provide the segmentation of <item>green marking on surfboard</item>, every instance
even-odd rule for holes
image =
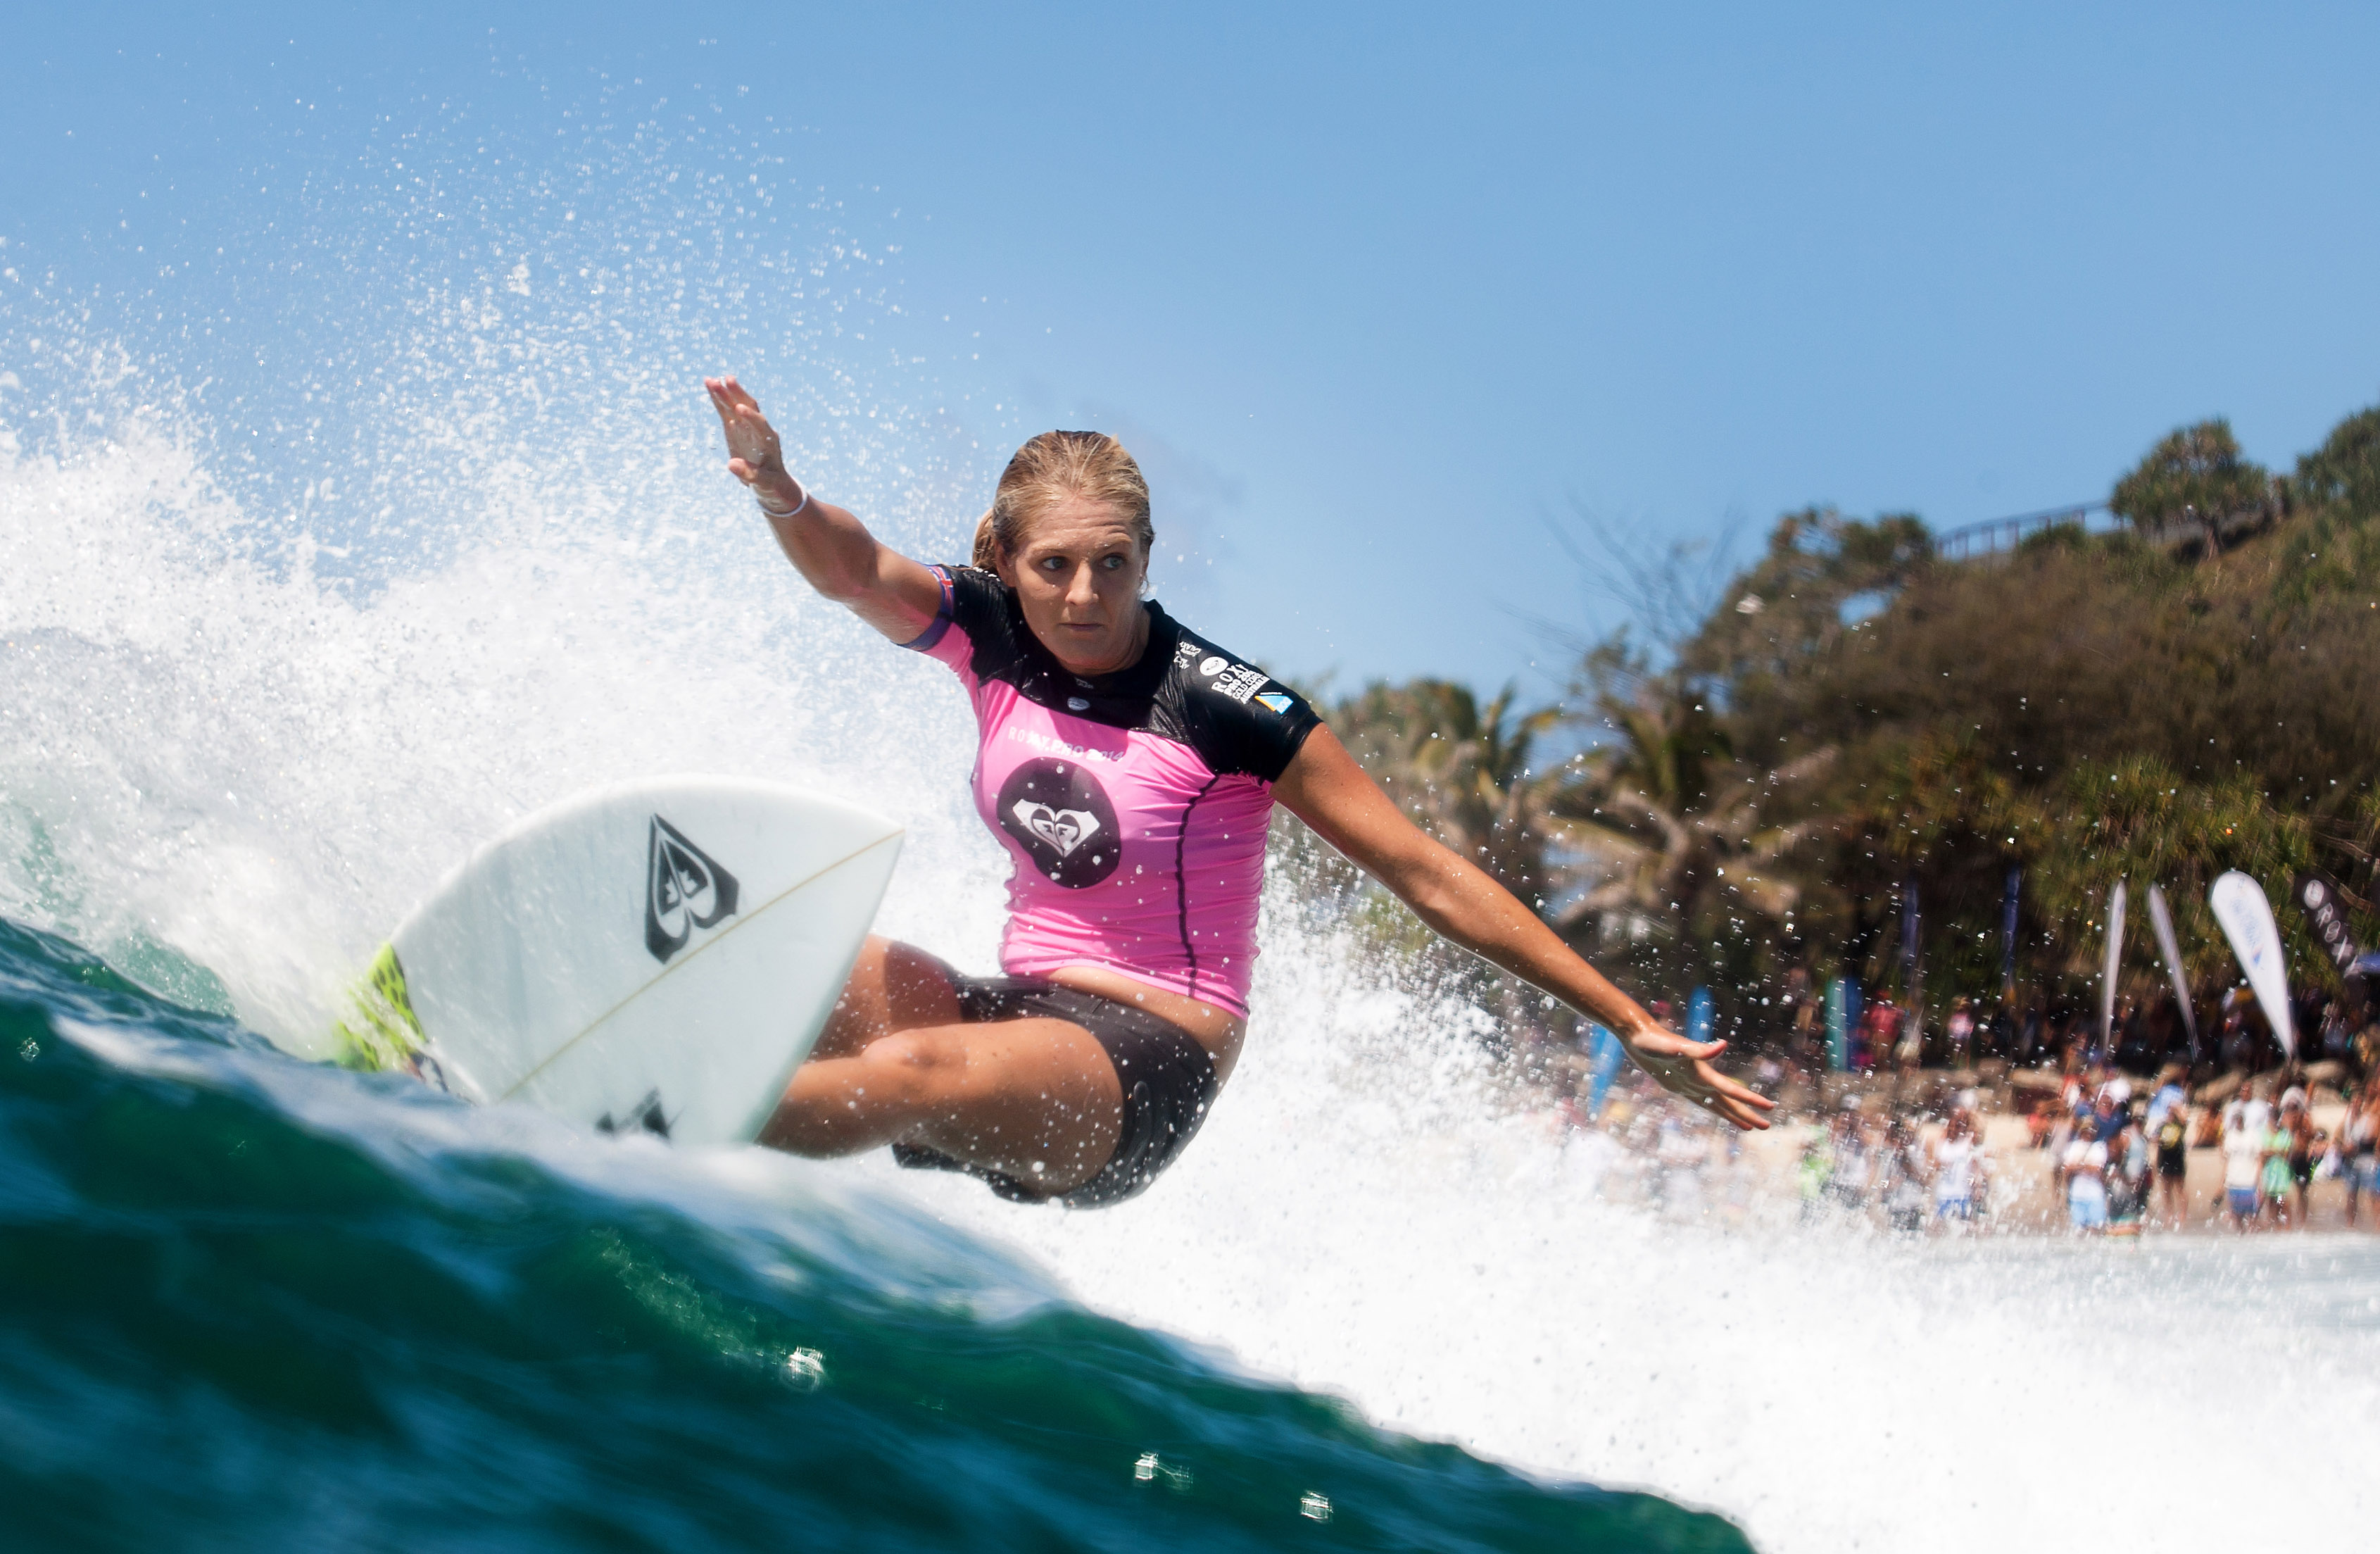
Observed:
[[[358,1070],[419,1074],[419,1060],[428,1039],[411,1005],[405,975],[393,945],[383,944],[367,974],[347,992],[352,1020],[340,1022],[334,1027],[340,1045],[339,1062],[343,1066]]]

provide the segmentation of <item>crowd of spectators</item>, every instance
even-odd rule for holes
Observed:
[[[1880,1211],[1890,1229],[1907,1234],[1925,1230],[1971,1231],[1987,1226],[1993,1210],[1995,1182],[1992,1162],[1982,1147],[1972,1099],[1953,1106],[1939,1130],[1926,1128],[1918,1118],[1899,1114],[1877,1116],[1856,1105],[1843,1107],[1808,1132],[1796,1159],[1795,1182],[1804,1223],[1829,1218],[1858,1219]]]
[[[1676,1211],[1704,1204],[1706,1174],[1726,1167],[1725,1198],[1746,1196],[1739,1178],[1760,1173],[1798,1198],[1803,1220],[1863,1220],[1902,1232],[1956,1233],[2056,1220],[2079,1235],[2132,1237],[2148,1231],[2223,1228],[2242,1232],[2310,1227],[2322,1183],[2325,1222],[2357,1227],[2379,1215],[2380,1150],[2380,1020],[2350,1019],[2341,1006],[2316,1002],[2303,1011],[2307,1062],[2270,1040],[2248,999],[2227,999],[2197,1063],[2155,1017],[2122,1010],[2103,1041],[2089,1023],[2062,1011],[2022,1021],[1956,1000],[1925,1030],[1888,998],[1874,1001],[1845,1074],[1803,1041],[1776,1042],[1750,1063],[1746,1080],[1786,1099],[1782,1145],[1744,1152],[1742,1140],[1627,1079],[1611,1089],[1609,1110],[1591,1106],[1584,1088],[1563,1101],[1570,1126],[1603,1133],[1646,1199]],[[2172,1056],[2144,1075],[2134,1067],[2163,1046]],[[2010,1050],[2030,1050],[2032,1064],[2019,1068]],[[1807,1003],[1799,1029],[1815,1025]]]

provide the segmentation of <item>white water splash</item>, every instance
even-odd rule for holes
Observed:
[[[133,962],[165,951],[211,971],[245,1020],[302,1051],[377,939],[446,867],[516,815],[591,783],[672,769],[755,773],[803,783],[901,815],[911,837],[880,926],[980,970],[991,965],[1002,864],[965,801],[972,728],[945,672],[899,653],[804,592],[717,463],[693,381],[646,362],[658,325],[585,358],[577,376],[460,413],[441,360],[545,362],[520,321],[449,304],[406,310],[384,455],[411,461],[380,518],[336,517],[348,492],[376,492],[371,469],[314,471],[303,500],[263,502],[237,480],[225,430],[110,345],[51,340],[42,411],[18,387],[0,407],[0,909]],[[2125,1547],[2164,1534],[2254,1548],[2368,1525],[2380,1410],[2380,1315],[2356,1304],[2380,1279],[2367,1244],[2304,1238],[2140,1247],[2030,1243],[1908,1247],[1831,1235],[1674,1228],[1597,1200],[1593,1165],[1503,1105],[1478,1047],[1450,1010],[1377,985],[1335,939],[1281,931],[1274,913],[1248,1052],[1206,1132],[1167,1179],[1134,1204],[1081,1216],[1002,1205],[967,1181],[841,1166],[1050,1264],[1088,1305],[1223,1347],[1251,1368],[1348,1396],[1378,1419],[1547,1473],[1638,1486],[1728,1513],[1768,1549],[1985,1548],[2055,1530],[2060,1545]],[[860,502],[896,544],[951,554],[983,501],[990,463],[950,457],[949,406],[931,393],[860,393],[819,338],[775,343],[818,486]],[[516,297],[504,256],[436,293]]]

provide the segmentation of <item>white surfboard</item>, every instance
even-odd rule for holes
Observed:
[[[767,1120],[793,1070],[807,1055],[850,973],[898,856],[902,829],[871,812],[778,784],[742,779],[680,777],[635,782],[582,795],[533,815],[474,854],[397,928],[354,996],[354,1017],[339,1027],[344,1061],[353,1067],[403,1070],[475,1102],[526,1101],[605,1132],[645,1131],[694,1146],[748,1143]]]

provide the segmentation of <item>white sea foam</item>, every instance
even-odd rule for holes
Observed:
[[[244,1019],[300,1051],[313,1049],[338,989],[403,910],[473,844],[523,811],[599,781],[674,769],[753,772],[802,782],[901,815],[912,832],[881,925],[978,969],[991,965],[1002,861],[964,799],[973,730],[942,669],[898,653],[804,592],[715,460],[694,383],[636,376],[636,406],[574,419],[573,396],[601,395],[605,358],[537,402],[455,416],[433,360],[520,339],[456,306],[389,346],[409,383],[378,446],[416,469],[375,518],[337,516],[340,492],[374,490],[370,468],[304,471],[307,498],[265,501],[233,470],[226,427],[109,346],[43,329],[20,293],[10,324],[20,378],[0,411],[0,909],[133,962],[166,948],[212,972]],[[2035,1243],[1910,1247],[1758,1227],[1725,1232],[1666,1225],[1597,1198],[1597,1162],[1506,1099],[1462,1009],[1377,982],[1342,942],[1274,911],[1248,1052],[1204,1135],[1145,1198],[1092,1215],[1017,1208],[959,1179],[901,1175],[880,1160],[839,1168],[1043,1260],[1089,1305],[1224,1348],[1251,1369],[1345,1394],[1378,1419],[1546,1473],[1647,1487],[1735,1517],[1768,1549],[2130,1546],[2161,1536],[2262,1547],[2369,1524],[2380,1419],[2380,1271],[2364,1244],[2292,1238],[2149,1248]],[[983,499],[988,462],[949,455],[948,406],[921,391],[909,409],[844,386],[807,395],[817,484],[861,497],[896,543],[948,554]],[[778,344],[780,375],[835,384],[841,364]],[[556,458],[616,478],[611,492],[552,478]]]

